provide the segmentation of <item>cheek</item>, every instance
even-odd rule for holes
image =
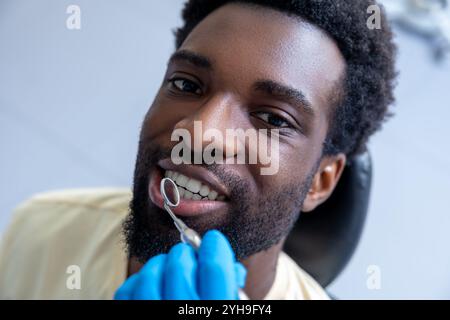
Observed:
[[[176,121],[173,113],[166,112],[167,108],[165,103],[160,99],[158,94],[146,114],[142,125],[141,134],[142,137],[146,137],[148,139],[152,139],[158,136],[163,135],[167,135],[170,142],[171,127],[172,129]]]
[[[278,161],[278,169],[276,173],[272,175],[261,175],[261,166],[254,168],[252,173],[254,176],[259,189],[263,195],[268,195],[279,192],[281,190],[285,189],[286,186],[291,185],[300,184],[305,177],[307,168],[309,168],[309,161],[308,152],[300,152],[296,149],[283,147],[281,144],[279,154],[277,157],[272,157],[271,162],[272,160],[271,166],[274,167],[273,161]]]
[[[253,169],[252,173],[257,183],[259,188],[263,194],[268,194],[282,190],[285,186],[302,184],[308,176],[320,157],[322,151],[321,132],[317,129],[315,133],[308,137],[297,137],[289,141],[281,139],[279,143],[279,153],[272,156],[272,161],[278,161],[278,171],[275,175],[265,176],[260,174],[260,167]]]
[[[150,122],[155,125],[159,125],[157,120],[162,119],[160,120],[164,120],[167,116],[167,112],[165,112],[165,108],[163,107],[167,105],[162,97],[161,88],[160,90],[155,97],[154,100],[150,106],[148,111],[146,115],[146,119],[147,123]]]

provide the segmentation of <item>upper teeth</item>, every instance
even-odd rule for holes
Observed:
[[[216,191],[212,190],[206,185],[195,179],[186,176],[175,171],[167,170],[166,169],[165,176],[170,178],[177,184],[179,193],[181,198],[187,199],[200,200],[216,200],[221,201],[225,199],[225,195],[219,195]]]

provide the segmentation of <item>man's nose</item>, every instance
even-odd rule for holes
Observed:
[[[184,129],[189,131],[191,139],[190,146],[193,153],[201,153],[207,146],[214,149],[216,153],[221,153],[224,160],[228,157],[235,157],[238,152],[238,144],[233,141],[227,141],[226,136],[228,130],[238,129],[242,120],[239,114],[239,103],[231,97],[223,95],[218,95],[211,98],[198,108],[191,114],[181,120],[176,124],[174,129]]]

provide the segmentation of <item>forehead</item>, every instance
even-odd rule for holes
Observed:
[[[326,106],[335,83],[340,80],[345,68],[345,62],[335,42],[323,31],[317,27],[297,17],[293,17],[269,8],[232,3],[221,7],[210,14],[195,27],[183,43],[180,49],[187,49],[201,54],[209,58],[213,63],[213,67],[216,74],[222,77],[223,84],[249,84],[256,79],[270,79],[301,90],[312,105],[317,107]],[[236,88],[237,92],[243,88]]]

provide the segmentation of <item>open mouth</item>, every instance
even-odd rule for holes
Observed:
[[[198,200],[223,201],[226,199],[225,195],[219,193],[206,184],[196,179],[187,176],[179,172],[170,170],[165,170],[164,176],[169,178],[173,180],[177,186],[180,198],[188,200]]]
[[[221,215],[226,214],[229,206],[229,201],[228,190],[214,174],[202,166],[194,165],[174,165],[169,158],[158,162],[150,174],[150,179],[148,188],[150,200],[156,205],[164,210],[164,202],[160,190],[160,184],[163,177],[171,178],[177,186],[180,196],[180,201],[178,206],[171,209],[176,215],[185,216],[199,216],[205,214],[210,214]]]

